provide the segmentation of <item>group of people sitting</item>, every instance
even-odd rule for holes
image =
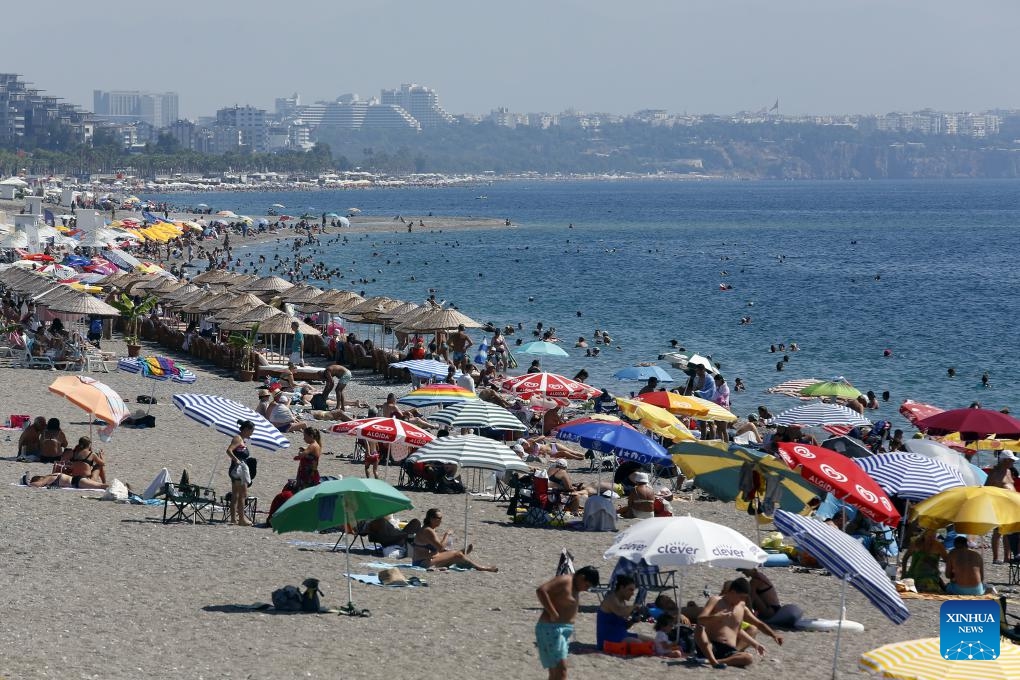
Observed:
[[[38,417],[23,431],[19,441],[19,456],[29,460],[35,459],[52,464],[51,473],[23,477],[22,483],[29,486],[86,489],[108,489],[104,454],[102,450],[95,453],[92,449],[92,440],[88,437],[81,436],[74,447],[69,447],[67,438],[58,419]]]

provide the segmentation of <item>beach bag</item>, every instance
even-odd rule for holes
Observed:
[[[321,610],[320,597],[319,580],[312,578],[307,578],[301,584],[307,588],[301,596],[300,610],[307,613],[317,613]]]
[[[240,481],[247,485],[251,483],[251,479],[249,469],[245,462],[241,461],[242,462],[233,463],[228,472],[230,478],[235,481]]]
[[[129,492],[125,484],[115,478],[110,484],[108,488],[105,492],[102,498],[104,500],[113,500],[120,501],[127,500]]]
[[[274,608],[281,611],[301,611],[303,599],[301,593],[297,587],[289,585],[272,592],[272,600]]]

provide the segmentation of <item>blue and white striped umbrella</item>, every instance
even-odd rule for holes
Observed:
[[[794,407],[782,412],[774,418],[773,424],[785,426],[798,425],[807,427],[832,425],[871,426],[871,422],[851,409],[844,406],[817,401]]]
[[[433,379],[441,379],[446,377],[448,373],[449,364],[444,362],[427,359],[409,360],[389,364],[393,367],[407,369],[411,374],[420,378]],[[458,378],[462,373],[458,369],[453,376]]]
[[[855,459],[856,463],[870,475],[888,495],[911,501],[921,501],[948,489],[966,485],[960,473],[939,460],[918,454],[905,452],[889,452]]]
[[[197,375],[185,368],[175,363],[177,374],[171,374],[157,375],[143,370],[143,359],[135,357],[126,357],[118,360],[117,366],[118,370],[136,374],[142,374],[148,378],[160,381],[170,380],[177,383],[184,384],[191,384],[195,383],[197,379]]]
[[[896,624],[902,624],[911,614],[886,574],[862,544],[848,534],[815,519],[801,516],[778,509],[774,516],[775,527],[808,553],[833,574],[854,586],[888,618]]]
[[[494,440],[474,435],[462,435],[437,438],[408,457],[409,462],[436,462],[456,464],[462,468],[470,468],[494,471],[501,474],[507,471],[530,473],[530,467],[516,455],[507,445]]]
[[[250,420],[256,427],[250,441],[252,445],[272,451],[288,448],[291,444],[276,427],[263,417],[252,410],[236,402],[217,395],[193,394],[178,394],[173,396],[173,402],[187,416],[228,436],[239,434],[238,421]]]
[[[437,413],[427,416],[428,420],[444,424],[449,427],[458,428],[486,428],[498,430],[526,431],[527,427],[515,416],[506,409],[498,405],[480,400],[461,402],[447,407]]]

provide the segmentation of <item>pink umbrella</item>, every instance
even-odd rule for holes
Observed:
[[[943,412],[945,410],[929,404],[914,401],[907,399],[900,405],[899,412],[910,421],[912,425],[916,425],[918,420]]]

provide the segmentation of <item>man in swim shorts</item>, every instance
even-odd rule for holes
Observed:
[[[473,344],[473,342],[465,331],[465,326],[460,324],[457,331],[451,335],[448,342],[451,350],[451,360],[454,366],[463,370],[469,370],[471,364],[467,359],[467,351]]]
[[[750,592],[750,586],[747,578],[738,578],[731,582],[729,588],[721,595],[711,597],[698,616],[695,640],[698,650],[714,667],[721,668],[726,666],[743,667],[750,666],[754,660],[751,654],[743,650],[750,646],[760,655],[764,655],[766,649],[755,640],[742,628],[741,623],[745,620]],[[782,644],[782,636],[775,635],[778,644]]]
[[[580,568],[576,573],[557,576],[543,584],[535,592],[542,606],[543,611],[536,625],[536,638],[539,656],[542,666],[549,671],[549,680],[565,680],[567,676],[567,659],[569,651],[569,641],[574,629],[574,622],[578,608],[578,594],[598,586],[600,581],[597,569],[591,566]]]
[[[337,408],[342,411],[346,408],[344,396],[344,389],[351,382],[352,374],[347,368],[339,364],[332,364],[326,368],[324,372],[325,384],[322,394],[323,399],[328,399],[330,392],[334,390],[335,384],[335,397]]]

